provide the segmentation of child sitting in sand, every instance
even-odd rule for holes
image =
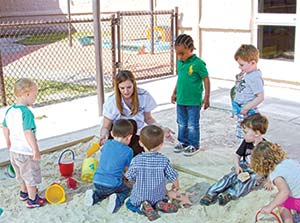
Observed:
[[[261,213],[266,214],[270,214],[274,208],[278,207],[281,217],[285,223],[293,223],[292,209],[300,213],[300,165],[298,161],[285,158],[286,154],[284,150],[278,145],[270,142],[265,141],[258,144],[255,149],[252,155],[251,164],[251,168],[258,174],[268,178],[277,188],[278,192],[273,200],[268,204],[261,209]]]
[[[93,181],[96,190],[87,190],[85,196],[85,206],[91,206],[109,197],[109,202],[107,207],[107,211],[111,213],[117,212],[124,202],[124,200],[130,195],[131,187],[127,183],[123,182],[123,173],[127,170],[130,163],[133,157],[133,151],[128,145],[130,142],[133,132],[133,126],[129,120],[123,119],[118,119],[114,124],[111,133],[114,139],[107,140],[104,144],[101,150],[101,154],[100,158],[99,165],[95,173]]]
[[[28,208],[34,208],[42,206],[46,204],[46,200],[38,196],[37,189],[37,185],[41,183],[40,153],[35,134],[36,130],[36,126],[33,113],[31,111],[27,106],[32,106],[37,96],[38,89],[36,84],[31,80],[27,78],[20,78],[15,84],[14,89],[14,93],[18,102],[7,109],[3,123],[3,130],[7,146],[10,152],[10,161],[16,175],[16,179],[20,182],[20,192],[19,196],[20,200],[25,201]]]
[[[266,133],[268,126],[268,121],[266,117],[258,113],[251,115],[244,119],[241,124],[244,134],[244,139],[235,154],[234,161],[234,169],[230,173],[226,175],[220,180],[209,187],[205,195],[201,198],[200,203],[201,205],[205,205],[207,206],[216,202],[218,200],[219,205],[225,205],[231,200],[233,200],[245,195],[258,186],[258,178],[254,171],[249,168],[251,154],[252,154],[254,146],[264,140],[262,135]],[[270,185],[266,183],[265,186],[268,190]]]
[[[145,152],[137,155],[133,159],[125,176],[130,181],[134,183],[132,192],[126,204],[127,208],[132,211],[147,216],[150,221],[157,220],[160,216],[157,211],[159,210],[166,213],[172,213],[177,212],[178,209],[176,205],[168,202],[166,198],[166,182],[165,178],[173,182],[172,189],[177,191],[179,188],[178,174],[175,169],[171,165],[169,159],[160,153],[159,151],[163,145],[164,137],[164,131],[159,127],[154,125],[150,125],[142,128],[140,135],[140,145],[144,148]]]

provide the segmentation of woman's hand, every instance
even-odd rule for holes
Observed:
[[[101,146],[107,141],[108,137],[108,136],[109,135],[105,136],[100,135],[99,142],[100,146]]]
[[[112,127],[112,121],[109,119],[105,117],[104,116],[102,128],[100,130],[99,143],[101,147],[107,140],[109,136],[109,132]]]
[[[163,127],[164,135],[165,139],[168,141],[173,143],[175,140],[173,136],[173,135],[176,133],[167,127]]]

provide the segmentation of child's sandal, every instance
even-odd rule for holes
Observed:
[[[156,203],[155,207],[156,209],[161,211],[165,213],[176,213],[178,211],[178,207],[175,204],[161,201],[160,201]]]
[[[141,210],[145,216],[150,220],[148,221],[153,221],[159,218],[160,218],[160,216],[157,212],[148,201],[144,201],[141,206]]]

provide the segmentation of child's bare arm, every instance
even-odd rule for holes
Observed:
[[[263,186],[265,190],[271,191],[273,188],[272,182],[271,182],[269,178],[265,179],[265,181],[263,182]]]
[[[276,186],[278,190],[278,192],[275,197],[269,204],[262,208],[261,212],[264,214],[270,214],[272,210],[283,203],[288,197],[290,193],[290,190],[285,180],[281,177],[278,177],[274,179],[274,183]]]
[[[202,104],[203,108],[205,109],[209,108],[210,104],[210,81],[208,76],[204,78],[203,79],[204,87],[205,91],[204,98]]]
[[[171,99],[171,103],[175,104],[176,102],[176,85],[175,87],[172,94]]]
[[[39,149],[36,138],[32,131],[30,130],[25,130],[24,133],[26,139],[28,143],[32,149],[33,151],[33,160],[40,160],[40,156]]]
[[[179,190],[179,182],[178,177],[177,179],[173,181],[172,186],[172,190],[177,191]]]
[[[264,94],[263,92],[261,93],[256,94],[256,95],[255,99],[254,99],[244,106],[241,111],[241,114],[247,114],[247,113],[250,109],[255,108],[260,104],[263,102],[264,98]]]
[[[7,148],[10,149],[11,145],[10,136],[9,138],[10,134],[9,129],[7,127],[3,127],[3,132],[6,142]]]
[[[237,154],[234,154],[234,165],[236,174],[238,174],[242,172],[243,172],[243,170],[240,166],[240,161],[241,157]]]

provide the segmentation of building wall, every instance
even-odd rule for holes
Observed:
[[[209,71],[214,77],[229,79],[234,79],[236,74],[240,72],[238,66],[233,57],[236,50],[242,43],[251,43],[251,1],[229,0],[224,1],[214,0],[203,0],[202,3],[201,19],[199,25],[202,45],[201,54],[202,58],[206,61]]]
[[[12,15],[23,15],[35,13],[39,13],[39,14],[47,12],[48,13],[60,13],[61,11],[59,3],[59,0],[29,0],[23,1],[25,0],[1,0],[0,14],[3,16]]]

